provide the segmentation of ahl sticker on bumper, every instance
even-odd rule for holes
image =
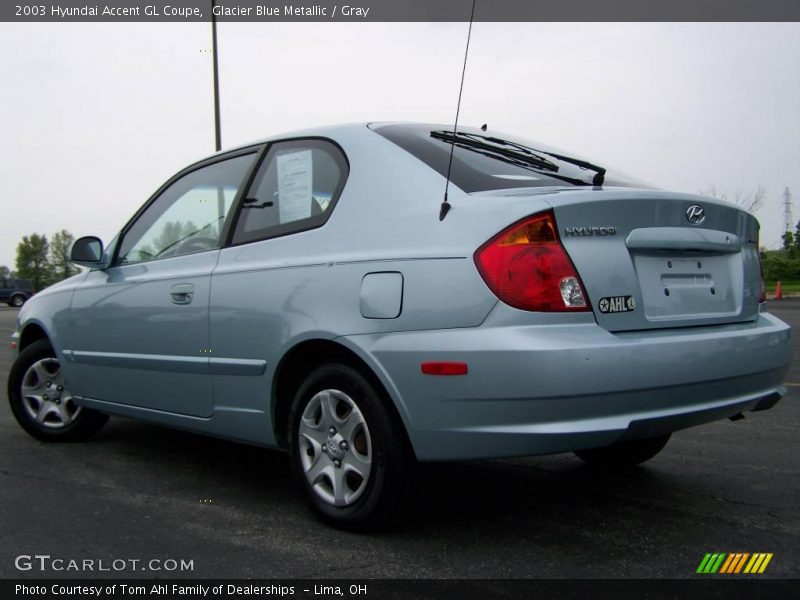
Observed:
[[[635,301],[633,296],[628,295],[626,296],[604,297],[599,300],[598,304],[598,308],[601,313],[609,313],[630,312],[635,310]]]

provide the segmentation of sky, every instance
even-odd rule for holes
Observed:
[[[766,188],[765,204],[756,214],[762,224],[761,245],[778,248],[783,225],[783,189],[789,186],[797,204],[795,220],[800,219],[800,24],[794,23],[474,23],[459,123],[491,128],[569,150],[665,189],[695,193],[713,186],[730,194]],[[23,235],[70,230],[75,236],[96,235],[108,242],[156,188],[179,169],[214,152],[211,40],[209,23],[0,23],[0,119],[0,175],[5,192],[0,199],[0,265],[14,266],[16,246]],[[387,120],[449,122],[454,119],[468,23],[219,23],[218,27],[223,148],[300,128],[346,122]]]

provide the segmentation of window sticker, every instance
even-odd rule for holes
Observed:
[[[279,212],[279,220],[281,224],[311,217],[312,203],[312,182],[313,174],[311,149],[277,156],[277,163]]]

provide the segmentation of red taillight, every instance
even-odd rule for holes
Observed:
[[[522,220],[492,238],[477,250],[474,258],[479,271],[489,288],[506,304],[523,310],[549,312],[580,311],[590,310],[582,284],[575,268],[560,241],[552,210]]]

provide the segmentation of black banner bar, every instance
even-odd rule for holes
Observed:
[[[474,21],[481,22],[737,22],[757,21],[764,22],[800,21],[800,2],[796,0],[671,0],[667,2],[651,2],[638,0],[477,0]],[[468,21],[473,0],[283,0],[217,0],[215,9],[217,21],[264,22],[415,22],[449,22]],[[212,0],[109,0],[102,2],[87,0],[11,0],[0,3],[0,22],[173,22],[210,21],[212,16]]]
[[[426,579],[402,580],[353,579],[337,580],[156,580],[68,579],[64,580],[24,579],[4,580],[0,586],[0,595],[3,599],[74,600],[102,599],[127,600],[239,600],[260,598],[283,599],[346,600],[410,599],[419,600],[446,598],[462,600],[578,598],[635,598],[639,600],[670,598],[693,598],[734,600],[738,598],[785,599],[800,596],[799,580],[768,580],[742,576],[699,576],[688,580],[513,580]]]

